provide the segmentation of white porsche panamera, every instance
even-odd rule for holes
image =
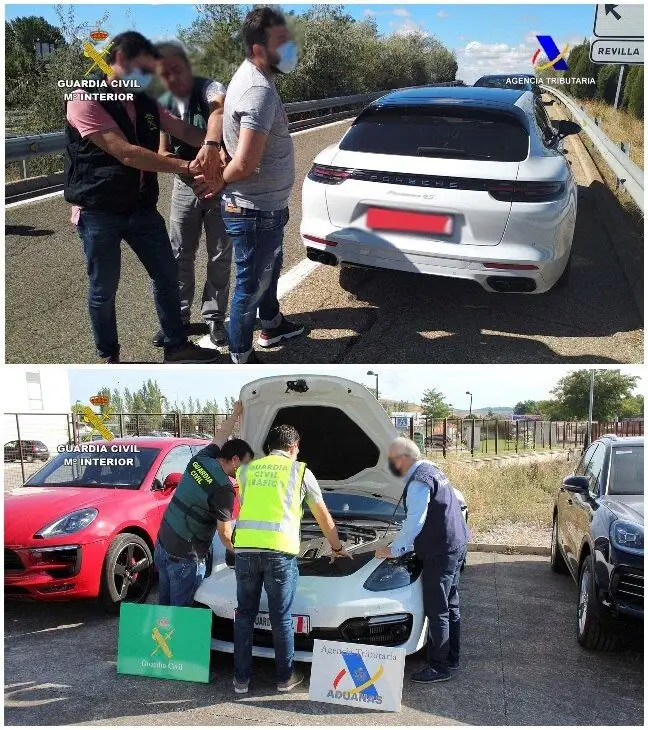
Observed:
[[[424,87],[391,92],[371,104],[357,117],[340,142],[325,149],[317,157],[302,187],[302,220],[300,230],[308,258],[328,265],[341,265],[341,284],[353,283],[355,267],[398,270],[471,280],[490,292],[540,294],[568,281],[577,208],[577,187],[563,149],[563,138],[581,131],[573,121],[550,121],[540,97],[532,92],[514,88]]]
[[[404,648],[409,655],[424,647],[428,627],[423,612],[420,566],[412,553],[395,560],[375,559],[374,552],[392,541],[405,516],[400,501],[404,484],[390,474],[387,463],[388,445],[398,435],[389,417],[364,385],[333,376],[304,376],[264,378],[246,385],[240,393],[244,408],[241,435],[259,455],[263,453],[267,434],[274,425],[290,424],[301,434],[300,456],[318,478],[327,506],[335,519],[341,539],[354,559],[330,561],[330,549],[315,520],[306,511],[302,524],[298,589],[292,608],[296,661],[311,661],[314,638]],[[233,617],[237,605],[234,567],[223,559],[224,550],[217,535],[214,541],[214,566],[195,594],[195,601],[213,610],[212,650],[233,653]],[[273,658],[274,651],[265,590],[263,594],[254,634],[253,655]],[[468,511],[461,493],[457,492],[466,520]]]

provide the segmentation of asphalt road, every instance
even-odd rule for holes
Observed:
[[[261,354],[266,363],[623,363],[643,361],[642,315],[635,306],[604,230],[595,198],[585,185],[585,175],[574,155],[572,166],[579,185],[579,209],[574,243],[573,284],[567,291],[524,297],[489,294],[471,282],[392,272],[362,272],[352,294],[339,287],[339,269],[320,266],[282,300],[284,313],[307,327],[307,336]],[[11,363],[97,363],[87,319],[85,262],[77,236],[69,220],[69,206],[59,196],[6,210],[6,360]],[[123,247],[122,275],[117,307],[123,362],[160,362],[161,352],[149,343],[158,326],[145,272],[128,247]],[[291,218],[286,232],[284,274],[305,258],[298,232],[301,213],[301,184],[317,152],[338,140],[350,122],[343,123],[309,131],[295,136],[297,180],[290,203]],[[170,176],[161,175],[160,211],[169,210]],[[202,246],[197,259],[197,291],[201,291],[207,257]]]
[[[406,679],[424,664],[418,655],[407,659],[401,713],[381,717],[372,711],[309,702],[307,685],[288,695],[277,694],[272,661],[256,659],[250,694],[239,698],[232,691],[232,656],[213,653],[211,684],[207,685],[116,675],[117,619],[104,616],[95,604],[5,604],[5,725],[91,724],[96,725],[344,725],[373,726],[378,723],[393,725],[643,725],[643,656],[637,648],[610,654],[588,653],[577,644],[574,634],[576,588],[569,577],[552,574],[546,558],[472,553],[462,579],[462,667],[453,681],[430,687],[413,684]]]

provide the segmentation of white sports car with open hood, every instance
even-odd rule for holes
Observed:
[[[267,434],[274,425],[292,424],[301,435],[300,455],[318,479],[327,505],[337,524],[339,535],[354,560],[341,559],[330,564],[330,548],[313,517],[306,510],[302,524],[298,589],[292,609],[295,634],[295,660],[311,661],[314,638],[405,648],[408,655],[424,647],[427,632],[418,561],[411,553],[394,560],[375,559],[374,552],[392,541],[405,515],[400,502],[404,484],[389,473],[387,458],[388,445],[398,435],[388,415],[364,385],[336,377],[319,375],[265,378],[246,385],[241,392],[244,411],[241,434],[259,456],[263,454]],[[196,593],[195,600],[213,610],[212,649],[233,653],[233,620],[237,603],[235,573],[230,561],[222,561],[224,550],[217,535],[214,541],[214,567]],[[254,656],[273,657],[273,641],[267,611],[267,597],[263,591],[254,639]],[[465,517],[468,511],[462,496],[458,495]]]

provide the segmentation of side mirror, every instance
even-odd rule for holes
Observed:
[[[558,120],[554,126],[558,138],[560,139],[580,133],[582,130],[581,126],[575,122],[568,120]]]
[[[182,478],[182,473],[169,473],[165,479],[162,487],[163,491],[173,491],[177,487],[180,482]]]
[[[584,476],[571,476],[564,479],[562,485],[565,490],[575,493],[584,493],[589,491],[589,480]]]

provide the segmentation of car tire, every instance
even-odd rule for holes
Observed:
[[[105,558],[102,572],[99,599],[107,613],[117,614],[122,602],[144,603],[149,595],[154,579],[153,557],[147,542],[139,536],[131,533],[120,533],[111,543]],[[140,566],[138,570],[131,573],[133,568]],[[123,585],[125,581],[129,583],[128,587]]]
[[[601,621],[602,608],[596,594],[596,590],[593,558],[591,554],[584,559],[579,573],[577,609],[576,614],[576,626],[578,642],[585,648],[592,651],[610,651],[616,647],[618,640],[617,636],[605,629]]]
[[[552,537],[550,559],[550,565],[553,572],[560,574],[564,574],[568,572],[567,565],[558,543],[558,528],[557,515],[553,518],[552,533]]]
[[[339,281],[341,288],[351,294],[355,294],[360,286],[366,278],[367,270],[357,267],[340,264]]]

